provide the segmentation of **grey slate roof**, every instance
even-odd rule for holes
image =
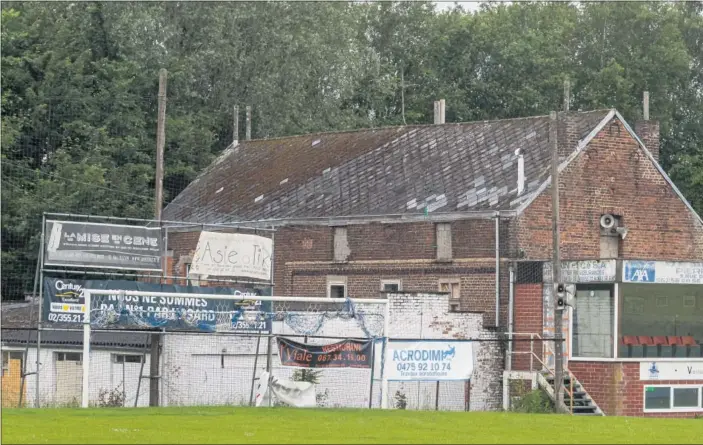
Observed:
[[[468,123],[413,126],[318,134],[266,140],[242,141],[235,147],[230,147],[164,209],[164,219],[208,223],[295,217],[318,217],[488,210],[515,210],[523,200],[517,200],[517,164],[516,149],[521,148],[525,163],[526,188],[523,198],[549,176],[550,150],[548,140],[549,116]],[[582,139],[607,115],[609,110],[573,113],[572,124]]]
[[[29,341],[30,345],[36,345],[36,335],[38,303],[2,303],[1,308],[2,329],[1,338],[3,345],[16,346],[24,346]],[[91,337],[91,344],[93,348],[110,349],[120,349],[141,350],[150,346],[150,336],[148,332],[142,333],[112,331],[114,332],[92,332]],[[51,327],[58,329],[78,329],[73,331],[42,330],[41,344],[58,347],[82,347],[83,339],[82,327],[78,326],[52,322]]]

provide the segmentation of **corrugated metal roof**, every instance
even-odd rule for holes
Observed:
[[[517,148],[521,148],[525,160],[526,196],[548,176],[550,159],[548,115],[535,117],[481,122],[401,127],[308,135],[268,140],[240,141],[238,146],[229,148],[164,209],[164,219],[206,223],[278,218],[492,210],[511,210],[517,208]],[[575,131],[584,137],[607,115],[608,109],[572,114],[570,120]]]

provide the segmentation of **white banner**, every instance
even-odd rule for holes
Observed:
[[[465,341],[394,341],[388,343],[388,348],[385,361],[384,372],[388,379],[394,381],[429,381],[452,380],[470,380],[473,372],[473,343]]]
[[[272,394],[281,402],[289,406],[305,408],[312,408],[317,407],[315,386],[311,383],[307,382],[298,382],[285,379],[279,379],[271,375],[267,372],[263,372],[259,380],[255,401],[255,406],[269,406],[269,398]]]
[[[690,362],[678,361],[672,361],[668,362],[640,362],[640,380],[658,380],[662,381],[667,380],[703,380],[703,361]]]
[[[624,261],[623,268],[623,282],[630,283],[651,283],[674,284],[703,284],[703,263],[683,262],[647,261]]]
[[[246,277],[270,281],[271,273],[272,239],[248,234],[211,232],[203,231],[200,235],[199,240],[190,269],[190,275],[199,275],[203,277],[211,276]]]

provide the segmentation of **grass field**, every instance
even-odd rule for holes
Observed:
[[[308,410],[304,409],[207,407],[194,408],[88,409],[52,409],[30,410],[3,409],[2,414],[2,443],[268,443],[573,443],[639,443],[700,444],[703,439],[703,419],[663,419],[592,417],[476,412],[472,413],[362,410]]]

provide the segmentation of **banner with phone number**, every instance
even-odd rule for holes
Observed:
[[[473,356],[473,343],[468,341],[420,340],[412,341],[390,340],[387,345],[388,349],[384,368],[384,374],[390,381],[430,381],[453,380],[470,380],[473,372],[474,363]]]

